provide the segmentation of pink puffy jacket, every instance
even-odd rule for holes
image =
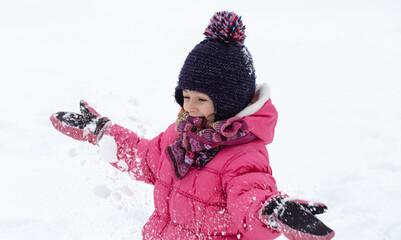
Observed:
[[[269,158],[265,145],[272,142],[277,118],[277,111],[269,99],[270,93],[267,85],[258,86],[259,99],[237,115],[243,118],[257,138],[252,142],[240,145],[223,147],[213,160],[203,168],[192,167],[182,180],[174,180],[171,164],[164,154],[165,147],[173,143],[179,133],[175,131],[174,124],[170,125],[167,130],[151,140],[137,138],[136,134],[129,130],[114,124],[109,130],[107,134],[113,136],[117,146],[117,159],[122,162],[112,163],[118,168],[129,172],[137,179],[154,185],[154,198],[155,210],[143,229],[143,239],[183,239],[187,240],[198,239],[261,239],[265,240],[277,238],[279,233],[271,231],[258,219],[258,211],[269,196],[277,192],[276,183],[272,175],[272,171],[269,165]]]

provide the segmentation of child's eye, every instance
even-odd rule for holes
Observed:
[[[204,102],[209,101],[206,99],[200,98],[199,101]]]
[[[189,99],[191,97],[187,96],[183,96],[184,99]]]

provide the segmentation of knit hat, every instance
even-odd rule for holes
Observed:
[[[178,85],[175,90],[175,98],[178,104],[183,108],[183,98],[182,89],[201,92],[208,95],[213,102],[215,111],[215,121],[223,120],[234,116],[246,107],[251,100],[255,92],[255,73],[252,58],[248,50],[244,45],[245,34],[244,33],[245,27],[242,22],[241,17],[232,12],[223,11],[215,13],[205,31],[204,34],[206,38],[194,47],[187,57],[181,70],[179,77]]]

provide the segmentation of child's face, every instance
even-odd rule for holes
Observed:
[[[214,121],[214,106],[212,101],[207,95],[200,92],[187,90],[182,90],[183,94],[184,102],[183,106],[185,111],[186,111],[193,117],[204,117],[208,120],[210,121]]]

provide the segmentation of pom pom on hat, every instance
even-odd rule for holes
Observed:
[[[214,14],[214,15],[211,19],[209,24],[205,30],[204,34],[206,37],[206,39],[214,39],[218,41],[222,41],[226,43],[235,42],[243,45],[246,36],[245,33],[245,27],[242,22],[241,17],[233,12],[222,11]]]

